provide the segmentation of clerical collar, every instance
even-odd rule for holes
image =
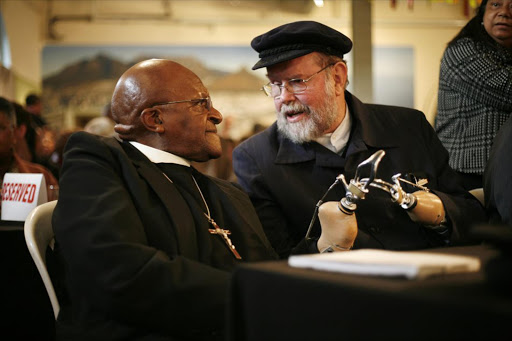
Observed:
[[[171,153],[158,149],[149,146],[133,141],[129,141],[130,145],[131,144],[147,157],[151,162],[156,163],[170,163],[177,164],[190,167],[190,162],[187,160],[181,157]]]
[[[336,129],[333,133],[326,134],[319,137],[314,140],[321,145],[336,153],[340,153],[345,147],[349,139],[351,130],[352,122],[351,116],[347,104],[346,106],[345,117],[341,123]]]

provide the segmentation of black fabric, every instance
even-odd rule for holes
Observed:
[[[236,264],[234,256],[228,248],[222,237],[207,231],[213,227],[209,222],[205,215],[209,208],[211,218],[217,223],[220,228],[225,229],[223,220],[221,214],[216,214],[214,210],[215,206],[210,203],[214,200],[209,198],[207,191],[202,189],[200,184],[202,175],[191,167],[169,163],[158,163],[157,165],[169,178],[176,186],[189,206],[194,218],[196,230],[196,235],[198,239],[198,248],[200,261],[211,265],[221,269],[229,270],[233,268]],[[208,208],[203,200],[202,193],[207,204]],[[197,182],[197,187],[194,181],[195,178]],[[206,188],[203,182],[203,187]],[[208,247],[203,246],[208,245]]]
[[[57,255],[66,265],[65,281],[72,306],[62,306],[58,321],[58,333],[66,340],[165,340],[221,340],[225,316],[224,312],[230,272],[236,263],[229,250],[222,249],[222,254],[208,259],[208,255],[223,246],[222,241],[208,234],[208,223],[194,198],[186,199],[176,184],[168,181],[160,169],[131,144],[78,131],[69,138],[64,156],[59,201],[55,209],[52,222],[59,251]],[[245,261],[271,260],[276,258],[247,195],[241,189],[226,181],[204,176],[198,180],[216,220],[232,231],[234,243]]]
[[[512,228],[512,133],[512,115],[503,126],[495,137],[488,162],[484,174],[484,193],[486,210],[488,214],[490,223],[507,225]]]
[[[55,321],[51,304],[42,279],[30,254],[25,241],[23,229],[23,222],[5,221],[0,221],[0,270],[2,274],[0,284],[0,309],[1,317],[0,340],[30,340],[51,341],[56,339]],[[47,261],[51,261],[51,257],[47,257]]]
[[[459,340],[510,340],[512,336],[510,321],[512,317],[512,297],[510,289],[497,293],[494,286],[490,286],[484,270],[477,273],[442,275],[421,280],[344,274],[290,267],[286,261],[271,263],[267,262],[241,266],[232,274],[229,341],[319,340],[426,340],[450,341]],[[494,259],[497,251],[481,246],[457,248],[444,248],[443,252],[464,255],[478,256],[482,261],[483,268],[487,267],[486,262]],[[510,264],[501,267],[502,272],[510,272]]]

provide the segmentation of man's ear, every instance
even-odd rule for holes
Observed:
[[[162,117],[163,116],[159,108],[147,108],[142,111],[141,115],[141,119],[142,123],[147,130],[158,133],[163,133],[164,129]]]
[[[342,62],[339,62],[334,65],[333,70],[332,76],[335,82],[335,91],[336,95],[343,95],[346,87],[347,80],[348,74],[348,70],[346,64]]]

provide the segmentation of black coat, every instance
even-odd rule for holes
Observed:
[[[71,302],[71,310],[64,306],[58,319],[64,330],[74,331],[76,339],[95,340],[182,339],[210,339],[222,329],[231,269],[238,263],[231,257],[231,264],[223,264],[224,271],[210,263],[212,244],[218,236],[208,234],[209,225],[205,218],[198,224],[176,186],[167,179],[160,169],[129,143],[122,143],[112,138],[103,138],[80,132],[73,135],[67,144],[60,181],[60,197],[52,219],[59,253],[66,267],[66,282]],[[220,226],[232,231],[231,239],[245,261],[276,259],[275,254],[265,236],[250,200],[242,190],[225,181],[206,177],[201,182],[206,184],[205,195],[211,199],[209,204]]]
[[[389,182],[394,174],[401,173],[404,178],[413,173],[417,178],[428,178],[428,185],[442,200],[453,227],[449,238],[452,243],[464,239],[471,224],[485,219],[483,210],[478,201],[463,189],[455,173],[448,165],[448,154],[422,113],[416,110],[398,107],[364,104],[346,91],[346,101],[353,120],[352,132],[345,153],[341,156],[316,143],[297,145],[279,134],[275,123],[265,131],[245,141],[233,151],[234,169],[240,184],[249,194],[259,216],[265,231],[274,248],[282,257],[286,257],[303,238],[312,218],[315,206],[338,175],[343,173],[348,180],[353,178],[357,166],[380,148],[387,152],[379,165],[377,177]],[[446,240],[412,221],[404,210],[390,200],[390,194],[370,187],[370,193],[359,204],[356,212],[359,230],[355,248],[377,248],[399,250],[417,249],[445,245]],[[343,186],[336,186],[324,200],[341,200],[345,193]],[[320,230],[317,219],[315,231],[318,236]]]
[[[490,157],[486,166],[484,177],[484,187],[485,203],[490,222],[493,224],[506,224],[512,226],[512,115],[501,128],[493,141]]]

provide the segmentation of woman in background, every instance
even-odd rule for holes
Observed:
[[[482,177],[489,155],[493,139],[499,129],[512,114],[512,0],[483,0],[477,13],[448,45],[441,60],[438,100],[438,110],[435,127],[437,134],[450,155],[449,165],[461,174],[466,190],[482,187]]]
[[[0,96],[0,189],[2,186],[5,173],[40,173],[44,176],[47,188],[48,201],[57,199],[57,194],[58,182],[48,169],[40,165],[22,159],[15,151],[16,138],[15,131],[17,123],[16,116],[16,112],[11,102]]]

